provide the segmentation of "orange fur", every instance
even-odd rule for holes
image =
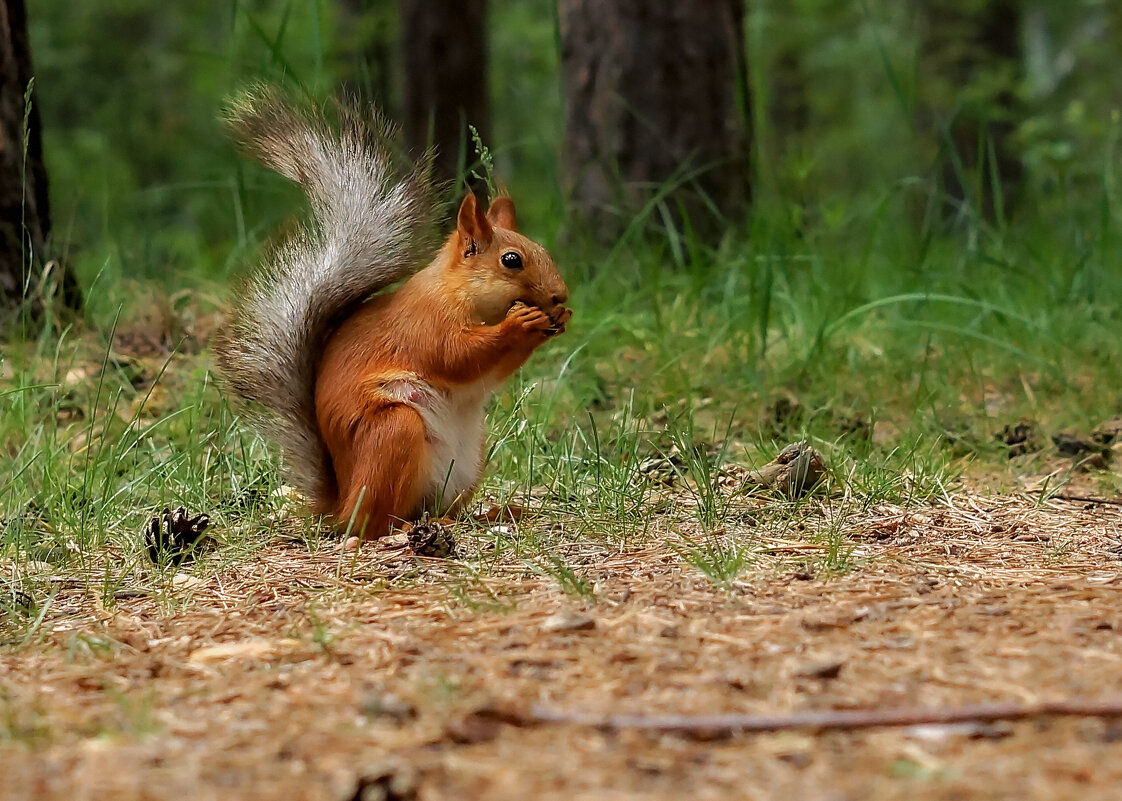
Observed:
[[[346,319],[330,338],[318,365],[315,415],[334,468],[336,492],[316,499],[321,512],[332,513],[343,527],[354,517],[354,530],[373,538],[386,534],[394,523],[417,518],[425,510],[441,515],[464,504],[478,482],[482,466],[482,408],[488,396],[548,338],[561,332],[572,313],[564,306],[569,294],[547,251],[517,232],[514,205],[508,198],[498,198],[485,215],[470,193],[461,205],[456,228],[434,260],[395,291],[369,300]],[[514,270],[502,263],[503,254],[518,253],[522,267]]]

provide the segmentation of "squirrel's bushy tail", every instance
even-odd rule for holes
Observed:
[[[311,203],[312,218],[272,248],[260,265],[235,292],[228,319],[218,334],[215,349],[217,364],[228,385],[249,404],[259,425],[283,444],[289,479],[324,507],[334,503],[335,476],[315,420],[316,361],[334,322],[366,297],[409,275],[420,265],[432,225],[434,193],[429,171],[430,157],[406,165],[388,149],[393,130],[377,111],[339,103],[330,118],[319,109],[292,102],[276,89],[257,86],[232,100],[225,119],[241,146],[265,166],[302,185]]]

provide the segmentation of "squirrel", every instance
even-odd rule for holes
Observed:
[[[267,167],[300,184],[310,201],[311,218],[274,246],[235,293],[214,345],[218,369],[227,386],[247,403],[254,423],[282,445],[289,480],[308,496],[316,513],[332,516],[336,526],[373,540],[426,513],[453,516],[469,501],[481,478],[485,453],[486,405],[492,394],[542,343],[563,332],[569,319],[568,290],[547,250],[518,232],[515,206],[508,196],[498,196],[485,211],[469,190],[459,207],[455,227],[432,258],[426,235],[436,219],[430,154],[404,166],[390,148],[394,129],[375,108],[336,102],[336,120],[320,109],[297,105],[273,88],[257,86],[233,100],[225,118],[240,146]]]

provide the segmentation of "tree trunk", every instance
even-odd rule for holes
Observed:
[[[935,127],[940,139],[941,159],[940,175],[943,219],[959,216],[967,206],[973,207],[982,218],[991,221],[1004,216],[1005,210],[1016,201],[1024,167],[1011,141],[1021,113],[1015,89],[1023,73],[1023,56],[1020,37],[1022,4],[1021,0],[927,0],[922,4],[924,29],[921,54],[926,74],[936,75],[949,84],[953,94],[946,102],[923,109],[922,125]]]
[[[393,10],[374,0],[338,0],[336,38],[341,89],[346,94],[372,101],[387,115],[396,118],[397,104],[395,59],[396,55],[393,39]]]
[[[434,144],[438,150],[435,165],[442,178],[454,179],[476,161],[475,149],[468,131],[468,124],[475,126],[486,143],[490,129],[490,106],[488,82],[487,27],[487,0],[400,0],[400,40],[403,56],[403,79],[404,133],[409,146],[418,152]]]
[[[43,266],[47,260],[46,250],[50,227],[47,179],[42,153],[39,115],[36,103],[26,104],[32,73],[24,0],[0,0],[0,309],[10,310],[18,307],[25,299],[25,290],[32,294],[32,313],[40,313],[45,296],[53,286],[61,286],[64,304],[75,309],[80,303],[80,296],[72,274],[57,269],[46,287],[39,287]]]
[[[565,102],[565,128],[561,171],[574,210],[599,238],[610,238],[626,227],[637,211],[663,190],[671,212],[685,211],[695,230],[716,213],[735,214],[747,199],[747,85],[743,43],[743,0],[560,0],[561,67]]]

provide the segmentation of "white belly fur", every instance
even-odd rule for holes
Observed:
[[[426,499],[438,514],[442,514],[460,497],[466,498],[478,483],[483,467],[483,445],[486,434],[485,406],[492,390],[481,380],[474,384],[456,388],[446,393],[441,393],[419,408],[425,423],[431,456]]]

